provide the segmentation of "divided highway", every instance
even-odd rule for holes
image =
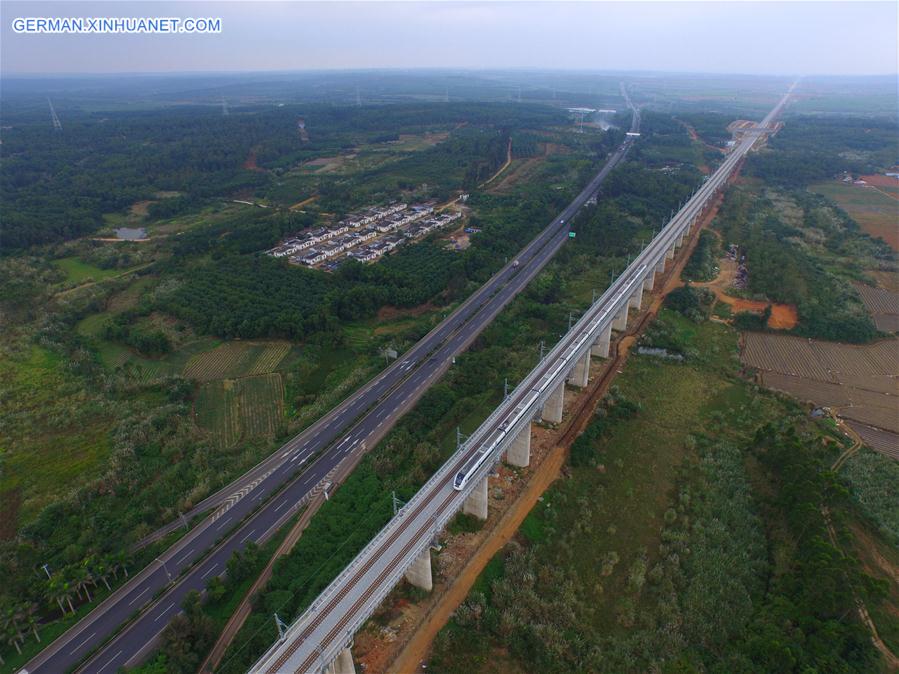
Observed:
[[[632,297],[642,294],[644,287],[720,188],[787,102],[793,86],[751,135],[747,136],[672,219],[559,342],[473,434],[322,593],[250,671],[271,673],[324,671],[351,642],[354,634],[368,619],[414,561],[461,508],[471,492],[481,485],[514,437],[528,427],[554,389],[563,385],[574,364],[588,353],[599,335],[610,328],[616,316],[627,311]],[[454,487],[454,477],[479,453],[489,454],[465,488]]]
[[[320,488],[347,458],[354,458],[374,446],[392,426],[450,366],[454,357],[466,349],[498,313],[536,276],[568,238],[568,223],[625,155],[634,138],[628,137],[575,199],[509,263],[405,354],[351,397],[226,488],[207,498],[186,515],[194,517],[215,507],[215,511],[28,663],[23,671],[52,673],[70,670],[96,650],[78,671],[111,672],[140,660],[176,613],[189,590],[202,590],[212,577],[223,573],[229,556],[249,543],[265,541],[288,520],[316,488]],[[176,521],[157,532],[150,540],[155,540],[181,525]],[[104,641],[139,611],[139,616],[101,648]],[[639,129],[639,113],[634,107],[631,132]]]

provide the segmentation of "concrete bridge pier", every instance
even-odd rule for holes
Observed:
[[[529,422],[519,433],[508,448],[506,452],[506,460],[510,465],[518,467],[524,467],[529,466],[531,436],[531,426]]]
[[[627,322],[627,318],[628,306],[624,305],[620,310],[613,320],[612,324],[612,328],[620,332],[626,329]]]
[[[666,259],[670,260],[674,258],[675,250],[675,246],[672,246],[666,253]]]
[[[335,661],[330,664],[325,670],[325,674],[356,674],[354,663],[351,651],[349,647],[342,650]]]
[[[411,584],[429,593],[433,588],[432,571],[431,565],[430,546],[422,552],[405,573],[405,578]]]
[[[678,247],[682,247],[684,239],[687,231],[688,231],[688,228],[681,231],[678,237],[677,244]]]
[[[541,418],[545,421],[553,423],[557,423],[561,422],[563,414],[564,394],[564,380],[550,395],[545,402],[541,411]]]
[[[642,286],[642,292],[651,292],[655,284],[655,272],[651,271],[644,280]]]
[[[591,355],[603,358],[607,358],[609,354],[611,337],[612,326],[608,325],[601,333],[591,349]]]
[[[664,273],[666,264],[666,258],[662,258],[662,259],[657,265],[655,269],[656,274],[660,274]]]
[[[462,512],[466,514],[472,515],[482,520],[486,520],[488,516],[488,478],[486,475],[470,494],[463,504]]]
[[[639,311],[642,305],[642,285],[631,296],[628,302],[628,307],[633,308]]]
[[[586,387],[589,381],[590,355],[589,351],[577,361],[572,371],[571,377],[569,381],[572,385],[581,388]]]

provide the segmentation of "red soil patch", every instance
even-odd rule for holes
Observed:
[[[767,325],[773,329],[792,329],[798,324],[798,314],[795,306],[764,302],[732,297],[716,292],[718,300],[729,304],[734,312],[749,312],[760,313],[764,311],[766,307],[771,306],[771,313]]]
[[[878,187],[882,187],[899,188],[899,178],[883,175],[865,175],[860,177],[868,184]]]
[[[257,164],[257,157],[255,149],[251,149],[245,161],[242,166],[244,169],[259,172],[264,172],[264,169],[260,168]]]

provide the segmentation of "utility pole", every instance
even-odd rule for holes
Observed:
[[[567,331],[570,331],[571,329],[573,316],[573,312],[570,311],[568,317],[568,326]]]
[[[509,393],[508,378],[504,378],[504,400],[509,397]]]
[[[392,490],[392,504],[394,517],[398,512],[405,504],[396,496],[396,492]]]
[[[168,578],[169,582],[172,582],[172,578],[171,574],[167,568],[166,563],[158,557],[157,556],[156,561],[160,562]]]
[[[186,518],[184,514],[181,512],[179,512],[178,515],[181,522],[185,530],[189,529],[188,523]]]
[[[45,563],[46,564],[43,564],[41,568],[44,570],[48,578],[48,579],[52,579],[51,574],[49,571],[49,565]]]
[[[541,340],[539,346],[540,354],[540,358],[538,359],[542,362],[544,358],[544,351],[545,345],[543,340]]]

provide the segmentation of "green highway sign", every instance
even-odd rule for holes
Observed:
[[[570,237],[568,238],[576,238],[576,233],[574,232],[569,232],[568,236]]]

